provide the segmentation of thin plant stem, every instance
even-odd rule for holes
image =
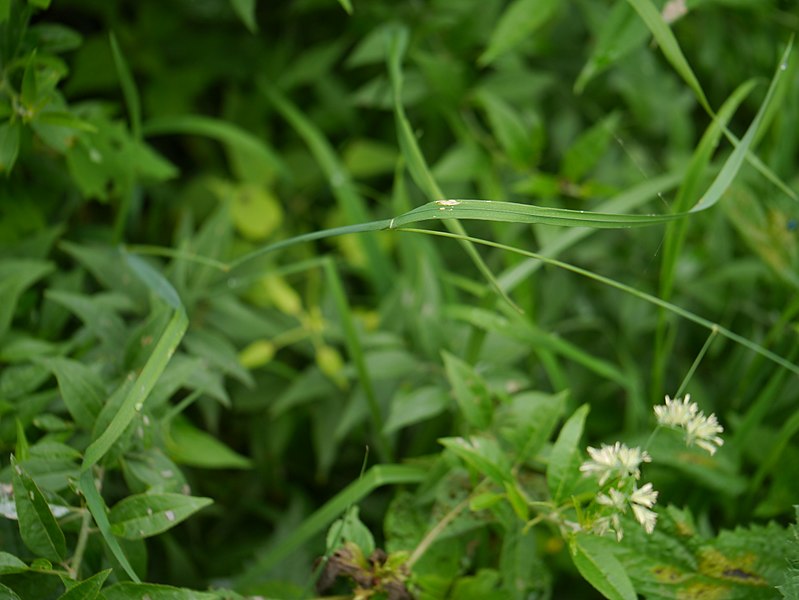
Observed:
[[[675,395],[675,398],[680,398],[684,392],[687,386],[705,355],[711,344],[719,332],[719,325],[714,324],[708,337],[705,343],[700,351],[678,389]]]
[[[406,564],[409,570],[417,562],[435,541],[437,538],[456,517],[469,505],[471,495],[465,499],[449,511],[425,536],[414,550]]]
[[[71,576],[75,579],[79,579],[79,574],[91,527],[91,514],[89,510],[84,507],[83,512],[81,525],[75,549],[69,569]]]

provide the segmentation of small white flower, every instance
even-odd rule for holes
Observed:
[[[652,483],[646,483],[642,488],[634,488],[633,492],[630,497],[630,501],[631,503],[643,506],[647,508],[652,508],[657,501],[658,491],[654,490]]]
[[[597,503],[614,508],[618,511],[622,512],[626,511],[627,496],[616,488],[609,488],[609,496],[602,493],[597,494],[596,499]]]
[[[647,483],[643,487],[634,489],[630,497],[630,502],[635,518],[644,528],[647,534],[651,534],[654,530],[656,523],[657,515],[654,511],[650,510],[654,505],[657,499],[658,493],[653,487],[651,483]]]
[[[673,400],[667,395],[665,399],[665,405],[656,406],[654,409],[658,423],[663,426],[680,428],[685,431],[685,441],[688,446],[696,445],[707,451],[712,455],[716,452],[717,448],[723,445],[723,439],[717,435],[723,432],[723,428],[719,423],[714,413],[706,417],[703,412],[699,411],[697,404],[690,401],[690,395],[686,395],[681,401],[678,397]]]
[[[599,476],[599,484],[604,485],[613,475],[621,478],[631,475],[636,479],[640,478],[640,463],[645,462],[651,462],[651,457],[644,451],[637,447],[631,448],[617,441],[613,446],[604,444],[598,449],[589,446],[587,450],[591,458],[580,466],[580,471],[587,475],[593,474]]]
[[[665,405],[661,405],[654,407],[654,409],[658,423],[663,426],[671,427],[675,426],[680,427],[684,426],[695,417],[698,411],[698,406],[694,403],[690,402],[690,394],[687,394],[682,400],[678,398],[672,399],[667,395],[665,398]]]

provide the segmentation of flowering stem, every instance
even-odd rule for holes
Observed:
[[[702,360],[710,345],[719,332],[719,327],[717,324],[713,324],[711,328],[711,332],[702,348],[699,352],[697,356],[676,393],[675,398],[680,398]]]

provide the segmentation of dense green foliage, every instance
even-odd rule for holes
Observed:
[[[478,0],[370,1],[144,0],[0,0],[0,597],[73,600],[355,597],[377,599],[738,599],[799,598],[799,551],[795,504],[799,504],[797,320],[799,313],[799,60],[791,37],[799,28],[797,0]]]

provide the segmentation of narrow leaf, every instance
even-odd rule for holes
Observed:
[[[183,336],[188,326],[188,318],[184,310],[177,310],[174,314],[138,377],[136,382],[131,388],[119,409],[107,428],[86,450],[81,470],[87,471],[93,465],[102,458],[127,427],[137,412],[141,411],[150,392],[165,368]]]
[[[64,535],[51,511],[45,498],[36,484],[17,462],[12,455],[12,479],[16,509],[18,517],[20,533],[24,543],[37,556],[43,557],[54,562],[60,562],[66,554],[66,545]]]
[[[575,483],[580,476],[579,467],[581,454],[579,444],[583,431],[585,420],[590,408],[589,404],[584,404],[566,421],[554,445],[550,456],[546,474],[548,486],[553,499],[556,503],[560,502],[569,495]]]
[[[256,33],[258,30],[255,14],[256,6],[256,0],[229,0],[232,8],[238,17],[251,33]]]
[[[87,430],[91,431],[106,399],[107,395],[101,378],[96,372],[84,364],[74,360],[62,357],[52,357],[38,360],[54,374],[57,380],[61,396],[68,411],[77,425]]]
[[[183,310],[183,305],[177,292],[170,282],[158,271],[138,256],[125,252],[123,255],[125,261],[144,284],[154,293],[163,300],[171,307],[176,310]]]
[[[106,505],[95,484],[94,476],[91,469],[87,469],[81,475],[78,486],[86,501],[87,506],[106,544],[125,572],[133,581],[138,583],[140,579],[134,570],[116,538],[113,536],[108,518]]]
[[[131,129],[134,139],[138,141],[142,139],[141,114],[141,105],[138,91],[131,72],[118,44],[116,37],[112,31],[109,36],[114,63],[122,88],[130,120]]]
[[[16,121],[12,122],[7,122],[0,124],[0,174],[8,174],[12,169],[18,156],[19,151],[21,126],[19,122]]]
[[[510,50],[529,37],[552,17],[560,5],[560,0],[514,0],[507,7],[501,16],[497,25],[492,32],[488,47],[480,57],[478,61],[482,66],[488,65],[501,55]]]

